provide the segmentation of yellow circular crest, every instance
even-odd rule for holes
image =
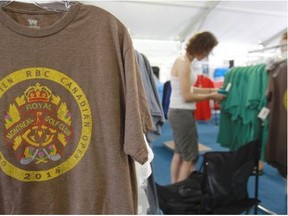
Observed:
[[[36,80],[37,84],[26,89],[25,94],[27,100],[33,101],[40,100],[42,103],[29,103],[31,109],[41,106],[42,110],[53,112],[53,103],[57,105],[57,97],[54,96],[52,104],[44,103],[48,98],[53,96],[49,88],[40,85],[39,80],[43,79],[58,83],[59,84],[70,92],[78,105],[82,121],[80,134],[77,146],[73,153],[68,158],[68,159],[51,168],[44,170],[26,170],[18,167],[9,162],[5,157],[2,151],[0,151],[0,166],[4,173],[14,178],[25,182],[46,181],[57,177],[67,172],[76,166],[85,154],[90,143],[92,131],[92,114],[88,100],[80,86],[68,76],[58,71],[48,68],[36,67],[34,68],[28,68],[16,71],[3,78],[0,83],[4,83],[8,87],[0,91],[0,100],[10,87],[11,88],[17,84],[29,80]],[[60,160],[60,154],[57,154],[54,144],[50,145],[49,154],[47,151],[48,147],[47,147],[55,135],[55,131],[42,125],[42,127],[33,126],[32,122],[38,119],[27,119],[17,128],[12,129],[13,125],[17,121],[12,121],[12,123],[5,119],[5,127],[11,129],[10,132],[7,136],[13,138],[15,150],[21,141],[29,142],[30,146],[23,151],[23,157],[20,162],[25,165],[34,160],[37,154],[37,161],[35,160],[35,164],[40,163],[47,163],[48,158],[53,161]],[[57,114],[62,121],[58,120],[46,115],[45,123],[59,127],[60,133],[58,135],[57,140],[64,145],[66,145],[65,137],[70,136],[72,132],[70,127],[71,123],[71,118],[63,118],[69,111],[65,103],[61,103],[61,111],[64,110],[64,114]],[[36,131],[38,136],[43,138],[42,148],[40,153],[36,148],[40,145],[35,141],[35,137],[32,136],[31,130]],[[21,136],[14,139],[14,132],[20,127],[26,127],[31,126],[31,129],[27,129],[26,133]],[[14,105],[10,105],[7,119],[13,117],[17,120],[17,110]],[[25,97],[15,99],[18,104],[23,104]],[[45,140],[43,137],[43,130],[50,131]],[[33,154],[29,154],[30,148],[36,150]],[[41,116],[43,112],[36,112],[35,116]],[[43,153],[43,157],[39,154]]]

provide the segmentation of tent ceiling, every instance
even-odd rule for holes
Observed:
[[[270,46],[278,43],[282,33],[287,29],[287,1],[192,1],[153,1],[149,0],[143,1],[124,1],[120,0],[116,1],[105,1],[84,1],[84,3],[96,5],[110,12],[126,25],[130,32],[133,39],[169,40],[180,41],[185,41],[194,33],[198,31],[207,30],[212,32],[216,35],[220,42],[246,44],[252,45],[261,44]]]

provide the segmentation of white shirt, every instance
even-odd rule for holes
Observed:
[[[196,108],[196,103],[194,102],[185,102],[182,96],[181,91],[181,85],[179,77],[171,75],[171,90],[170,103],[169,107],[175,109],[184,109],[195,110]],[[191,87],[191,92],[193,92],[193,85],[196,83],[197,79],[197,74],[192,71],[192,68],[190,73]]]

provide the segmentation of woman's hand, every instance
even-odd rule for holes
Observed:
[[[214,100],[215,101],[221,101],[225,99],[226,97],[226,95],[217,93],[211,93],[211,95],[210,99]]]
[[[217,93],[219,90],[219,88],[210,88],[210,93]]]

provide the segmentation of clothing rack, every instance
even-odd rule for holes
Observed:
[[[268,209],[267,209],[264,207],[260,205],[257,206],[258,208],[259,209],[266,213],[270,215],[279,215],[274,212]]]
[[[257,215],[257,210],[262,210],[260,211],[267,213],[265,214],[273,215],[277,215],[277,214],[269,209],[265,208],[266,207],[262,205],[264,204],[259,203],[254,210],[254,214]],[[261,129],[259,130],[259,134],[257,134],[257,136],[260,140],[261,145],[262,143],[262,129],[263,125],[260,119],[259,118],[260,123],[259,121]],[[259,184],[258,180],[258,176],[255,177],[257,177],[256,179],[255,188],[256,188],[255,192],[255,196],[258,200],[258,191],[257,189]],[[281,47],[279,46],[275,46],[272,48]],[[257,166],[256,170],[258,170],[258,164],[257,162]],[[270,49],[272,49],[271,46]],[[225,84],[225,81],[224,82]]]
[[[268,209],[261,205],[258,205],[258,209],[259,209],[266,213],[266,214],[273,215],[277,215],[279,214],[272,211],[269,209]],[[277,63],[275,62],[277,64],[282,63],[287,61],[287,57],[284,57],[280,59]],[[260,138],[262,138],[262,133],[261,135],[262,130],[260,130]],[[286,204],[287,202],[287,192],[286,194]],[[286,75],[286,71],[284,71],[285,73]],[[286,182],[286,186],[287,188],[287,184]],[[261,125],[263,125],[262,123]],[[277,74],[278,76],[278,73]]]
[[[269,215],[278,215],[278,214],[266,208],[259,204],[258,204],[254,211],[255,215],[259,214],[258,213],[257,209],[259,209]],[[261,129],[259,133],[260,143],[261,146],[262,131]],[[256,182],[257,187],[255,188],[258,188],[259,181],[258,176],[257,174],[256,176],[256,180],[257,184]],[[255,193],[255,197],[259,198],[258,197],[258,190],[256,190]],[[259,121],[261,121],[260,125],[262,125],[263,122],[259,119]],[[258,162],[257,164],[257,171],[258,169]]]

